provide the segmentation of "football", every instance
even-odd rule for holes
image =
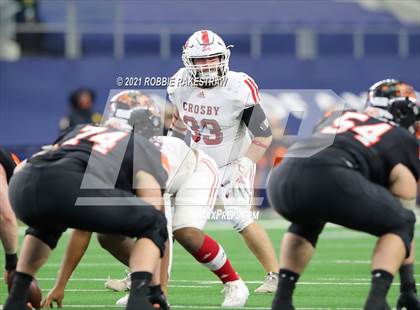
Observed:
[[[28,294],[27,301],[32,307],[33,308],[38,310],[41,308],[42,294],[41,290],[36,280],[37,279],[33,279],[29,288]],[[6,276],[7,285],[8,287],[8,291],[10,291],[15,273],[13,270],[13,272],[9,272]]]
[[[42,294],[41,290],[38,284],[36,279],[34,279],[31,284],[29,289],[27,301],[31,304],[33,308],[37,309],[37,310],[41,308]]]

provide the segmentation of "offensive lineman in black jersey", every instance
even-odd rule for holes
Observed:
[[[405,259],[410,257],[410,244],[413,238],[415,217],[413,212],[404,207],[414,206],[417,193],[417,182],[419,175],[418,145],[415,136],[415,124],[419,119],[420,111],[411,86],[400,82],[394,96],[375,95],[373,104],[363,113],[348,111],[341,113],[334,113],[322,121],[311,138],[298,142],[290,148],[288,156],[279,167],[274,168],[268,184],[268,196],[271,204],[278,212],[292,223],[282,241],[281,249],[279,285],[271,308],[275,310],[294,310],[292,297],[296,282],[310,260],[315,249],[318,237],[326,223],[330,222],[377,236],[378,240],[372,259],[372,280],[370,292],[364,307],[365,310],[390,310],[386,297],[394,275],[399,269]],[[327,140],[331,139],[331,134],[335,135],[333,143],[320,151],[320,146]],[[411,305],[405,304],[408,310],[418,309],[415,304]],[[304,157],[309,153],[316,154],[309,157]]]
[[[49,151],[31,158],[26,165],[13,176],[10,186],[10,198],[17,217],[29,226],[27,231],[12,288],[4,310],[26,310],[25,296],[32,278],[46,261],[52,249],[54,249],[62,233],[68,228],[74,228],[86,231],[124,235],[138,238],[130,257],[130,269],[134,271],[131,276],[132,288],[126,309],[133,310],[143,309],[150,310],[155,309],[148,300],[148,286],[152,279],[158,284],[159,257],[163,256],[164,244],[167,239],[166,220],[164,214],[159,210],[163,204],[161,195],[168,175],[161,164],[161,153],[136,129],[128,130],[130,122],[135,125],[137,120],[130,120],[125,131],[108,126],[79,125],[69,132]]]
[[[5,276],[6,282],[16,268],[17,262],[18,234],[18,230],[16,218],[10,204],[8,193],[8,184],[12,176],[14,170],[19,161],[16,155],[10,152],[6,149],[0,146],[0,237],[5,253]]]
[[[397,310],[407,309],[410,310],[420,310],[420,300],[417,295],[416,284],[414,276],[415,248],[414,239],[411,244],[411,252],[409,257],[404,261],[399,270],[400,282],[400,295],[397,304]],[[369,90],[367,103],[371,106],[383,106],[384,98],[391,99],[401,97],[401,94],[410,98],[415,102],[416,98],[413,88],[409,85],[400,81],[392,79],[387,79],[374,84]],[[402,204],[404,207],[412,210],[415,206],[415,201],[410,201],[412,202]],[[418,140],[420,132],[418,130],[420,122],[416,122],[416,136]],[[375,115],[375,111],[384,113],[384,109],[375,109],[370,113]],[[376,116],[381,118],[381,115]]]

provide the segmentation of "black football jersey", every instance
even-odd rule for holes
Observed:
[[[162,166],[161,161],[161,154],[159,150],[146,139],[139,135],[132,132],[128,132],[109,127],[89,125],[78,125],[67,131],[55,142],[58,148],[41,155],[35,156],[28,161],[36,166],[48,165],[49,162],[64,158],[73,158],[78,159],[80,163],[85,169],[85,176],[82,183],[82,188],[95,188],[110,189],[117,188],[135,193],[134,180],[136,173],[141,170],[153,175],[164,190],[167,178],[167,173]]]
[[[4,147],[0,146],[0,165],[2,165],[6,173],[7,181],[8,182],[9,182],[15,168],[19,162],[19,160],[17,156],[6,149]]]
[[[390,172],[394,166],[400,163],[406,166],[418,180],[420,172],[418,144],[416,137],[406,129],[394,126],[388,123],[372,117],[365,113],[350,110],[341,112],[335,112],[326,117],[317,125],[311,138],[299,142],[295,145],[291,147],[291,152],[303,152],[318,148],[327,140],[331,139],[331,135],[335,135],[331,145],[314,155],[313,157],[323,158],[324,157],[333,160],[344,159],[350,166],[355,168],[372,181],[381,185],[388,186]]]

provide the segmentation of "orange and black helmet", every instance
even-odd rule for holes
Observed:
[[[390,99],[397,98],[410,98],[417,99],[416,94],[412,86],[404,82],[394,79],[386,79],[376,83],[369,88],[368,97],[368,102],[375,98],[380,97],[384,97]]]
[[[385,118],[400,126],[408,129],[412,132],[414,131],[415,123],[420,120],[420,105],[413,87],[407,83],[393,79],[387,79],[378,82],[371,86],[369,89],[367,101],[367,108],[373,107],[382,109],[388,112],[389,117]]]
[[[131,131],[133,130],[137,133],[148,138],[154,135],[162,135],[163,130],[162,127],[159,108],[148,94],[135,90],[124,90],[114,95],[109,102],[108,113],[104,118],[104,125],[108,125],[122,130]]]

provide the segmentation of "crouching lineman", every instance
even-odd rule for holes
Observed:
[[[420,310],[420,299],[417,294],[416,284],[414,276],[415,248],[415,242],[413,238],[411,246],[410,256],[404,261],[399,270],[400,282],[400,295],[397,304],[397,310],[407,309],[408,310]],[[370,88],[368,93],[367,104],[371,106],[382,106],[384,100],[397,98],[403,96],[411,98],[418,101],[413,88],[409,85],[403,82],[393,79],[387,79],[376,83]],[[403,204],[404,207],[413,210],[415,206],[415,202],[407,204]],[[418,135],[420,134],[419,129],[419,122],[416,122],[416,137],[419,139]],[[375,110],[379,112],[384,110]]]
[[[12,275],[16,268],[17,262],[18,234],[18,228],[16,218],[10,204],[8,190],[8,184],[12,176],[14,170],[19,161],[16,155],[12,153],[0,146],[0,239],[3,245],[5,256],[5,273],[4,277],[7,283]]]
[[[129,125],[135,127],[137,132],[148,138],[163,153],[165,160],[162,164],[166,166],[169,175],[165,192],[173,196],[173,210],[172,229],[176,240],[199,262],[211,270],[220,280],[224,285],[225,298],[221,307],[237,307],[244,306],[249,295],[247,287],[233,268],[226,254],[220,244],[202,231],[214,206],[220,181],[218,169],[214,160],[203,152],[189,148],[182,140],[173,137],[155,136],[162,132],[159,115],[152,112],[157,110],[150,100],[142,100],[136,103],[139,98],[146,99],[145,95],[135,91],[126,91],[112,98],[110,103],[115,105],[113,116],[109,122],[116,126],[127,121],[120,116],[125,114],[129,121]],[[49,294],[44,304],[49,307],[54,300],[61,304],[64,294],[64,289],[66,284],[88,245],[90,238],[90,233],[75,231],[72,237],[73,243],[72,248],[68,247],[66,258],[62,266],[55,286]],[[132,239],[121,236],[98,234],[99,243],[123,264],[128,265],[128,259],[134,244]],[[122,108],[124,99],[129,99],[133,102],[125,105],[134,108],[125,113],[118,113],[118,107]],[[159,286],[151,287],[152,299],[162,298],[162,292]],[[118,305],[125,305],[128,297],[124,297],[117,302]],[[162,268],[163,278],[167,277],[163,272],[166,268]],[[126,94],[131,97],[126,98]],[[108,286],[113,286],[108,282]]]
[[[55,248],[62,233],[68,228],[104,233],[119,234],[137,238],[129,259],[131,273],[132,288],[126,309],[133,310],[143,309],[150,310],[155,309],[148,300],[149,285],[155,272],[154,283],[158,284],[160,261],[167,238],[166,221],[164,214],[159,210],[162,205],[162,191],[167,179],[167,174],[161,164],[161,153],[147,140],[131,131],[126,131],[104,126],[80,125],[71,130],[50,150],[29,159],[28,163],[13,176],[10,185],[10,199],[17,217],[29,226],[27,230],[12,287],[3,310],[20,310],[27,309],[25,301],[28,288],[34,276],[46,261],[51,251]]]
[[[415,215],[410,209],[414,207],[416,195],[416,182],[419,177],[418,145],[416,140],[414,126],[420,115],[419,106],[411,86],[403,83],[397,85],[386,85],[394,88],[394,95],[376,94],[370,99],[370,105],[363,114],[346,110],[342,114],[336,112],[322,121],[311,138],[299,142],[292,146],[288,156],[279,167],[274,169],[268,184],[268,196],[273,207],[282,215],[292,223],[282,241],[281,249],[279,283],[272,309],[279,310],[294,310],[292,298],[296,283],[313,255],[320,234],[325,224],[329,222],[374,235],[378,237],[372,260],[372,277],[370,291],[364,306],[364,310],[390,310],[386,297],[394,276],[406,258],[410,257],[410,244],[413,238]],[[325,140],[331,141],[331,135],[336,135],[333,144],[319,151],[321,145],[326,145]],[[419,308],[407,303],[406,307],[411,310]],[[414,290],[412,283],[406,289]]]

